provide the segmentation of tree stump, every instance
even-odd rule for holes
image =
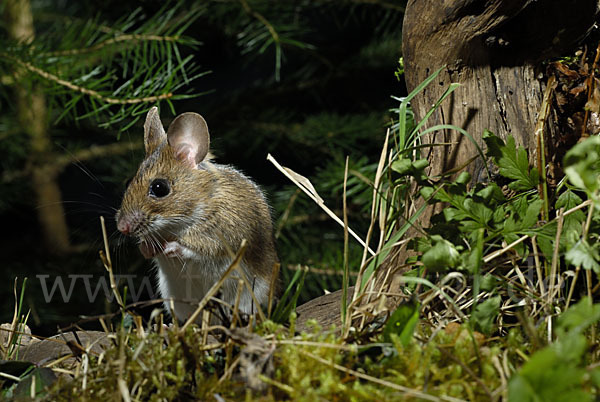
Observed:
[[[600,2],[596,0],[575,0],[568,2],[556,0],[460,0],[450,1],[428,0],[409,0],[406,9],[403,30],[403,52],[407,90],[411,91],[434,72],[442,69],[436,80],[415,97],[411,104],[417,121],[425,115],[453,82],[461,84],[429,118],[424,128],[442,124],[457,126],[467,131],[484,150],[482,135],[486,128],[505,140],[511,134],[519,145],[529,149],[530,162],[534,165],[537,154],[534,132],[545,89],[542,61],[567,53],[590,33],[598,18]],[[433,176],[464,167],[472,176],[473,181],[488,181],[486,162],[479,158],[476,146],[467,138],[454,130],[442,130],[422,136],[423,144],[448,143],[452,145],[424,148],[430,165],[428,173]],[[377,273],[378,283],[386,282],[389,292],[397,292],[391,273],[398,272],[407,255],[406,250],[399,248],[390,253]],[[427,208],[416,224],[428,228],[431,217],[440,210]],[[545,128],[546,144],[551,143],[555,128],[549,125]],[[388,300],[388,306],[398,304],[399,300]],[[416,231],[409,231],[408,236],[416,235]]]

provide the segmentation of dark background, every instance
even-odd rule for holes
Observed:
[[[175,102],[176,112],[195,111],[205,116],[211,133],[212,149],[219,163],[232,164],[253,178],[265,189],[273,207],[275,226],[281,225],[281,217],[296,189],[266,159],[267,152],[273,154],[280,163],[309,178],[329,206],[341,216],[344,157],[350,155],[351,166],[370,178],[378,160],[386,128],[394,117],[391,111],[398,104],[391,96],[403,96],[406,90],[395,74],[401,52],[401,4],[348,2],[344,1],[270,2],[285,10],[296,8],[300,28],[295,36],[312,49],[285,47],[280,82],[275,81],[274,49],[245,54],[236,36],[236,22],[227,15],[216,17],[209,12],[190,27],[185,34],[203,43],[196,48],[181,48],[193,54],[200,69],[211,73],[194,81],[191,92],[204,94],[194,99]],[[150,262],[142,259],[133,243],[116,232],[114,217],[125,183],[144,156],[141,149],[126,156],[74,163],[59,177],[72,241],[82,251],[57,258],[43,249],[28,182],[3,183],[0,216],[4,233],[1,248],[0,298],[4,307],[0,312],[0,322],[11,321],[14,306],[13,283],[18,278],[18,292],[24,277],[28,277],[22,312],[31,311],[29,323],[37,333],[53,333],[58,327],[81,321],[82,317],[116,311],[116,306],[100,297],[90,304],[81,278],[76,281],[70,302],[63,302],[58,290],[49,304],[44,301],[38,275],[49,275],[49,287],[56,275],[62,276],[67,290],[71,284],[68,275],[92,274],[92,290],[99,278],[106,276],[97,253],[103,245],[98,216],[105,216],[110,239],[111,251],[117,274],[153,275]],[[278,252],[283,265],[282,277],[286,282],[294,272],[287,267],[299,264],[338,271],[342,269],[343,229],[326,217],[305,195],[299,195],[278,237]],[[82,18],[98,16],[110,21],[140,5],[147,16],[155,13],[163,3],[130,1],[86,2],[75,5],[56,0],[33,3],[41,13],[48,10]],[[56,149],[68,150],[77,145],[106,144],[117,140],[118,132],[99,128],[94,122],[84,121],[77,125],[64,122],[52,127]],[[367,233],[369,186],[359,181],[349,199],[350,225],[360,233]],[[339,288],[341,276],[310,274],[300,301]],[[139,139],[144,134],[139,122],[119,136],[123,139]],[[19,160],[13,161],[2,146],[3,168],[19,169]],[[356,269],[363,249],[353,244],[350,251],[352,268]],[[166,127],[174,116],[164,104],[160,113]],[[0,115],[11,114],[10,99],[2,99]],[[231,2],[231,15],[245,17],[238,3]],[[278,21],[277,9],[265,15],[270,21]]]

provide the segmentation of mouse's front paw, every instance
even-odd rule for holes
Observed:
[[[176,241],[173,241],[169,242],[165,242],[163,252],[167,257],[172,258],[179,258],[183,257],[183,249],[182,251],[183,246],[177,242]]]
[[[183,245],[176,241],[165,242],[163,252],[167,257],[172,258],[189,258],[194,253]]]

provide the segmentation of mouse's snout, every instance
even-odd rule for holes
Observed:
[[[120,211],[117,216],[117,229],[125,235],[131,235],[136,232],[142,223],[144,219],[144,214],[140,211],[136,211],[129,213],[123,213]]]

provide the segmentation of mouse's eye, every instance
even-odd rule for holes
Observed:
[[[170,193],[170,187],[168,181],[164,179],[156,179],[151,182],[149,190],[149,194],[152,196],[159,198],[166,196]]]

